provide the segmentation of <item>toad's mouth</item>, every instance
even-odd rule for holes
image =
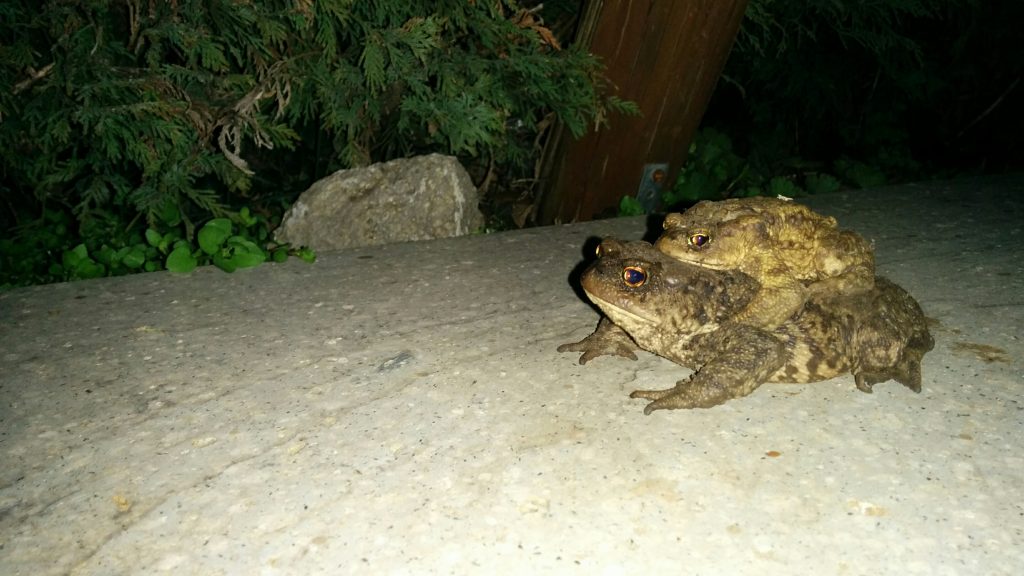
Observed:
[[[723,263],[718,263],[714,261],[704,260],[693,260],[692,263],[699,266],[703,268],[709,269],[717,271],[721,271],[730,270],[730,265]]]
[[[683,259],[680,256],[680,261],[701,268],[719,271],[727,271],[733,269],[728,263],[720,262],[714,260],[710,260],[705,257],[703,258],[697,258]]]
[[[615,313],[633,321],[648,324],[658,324],[658,320],[654,318],[643,316],[600,297],[584,289],[584,291],[588,298],[602,309],[606,311],[612,309]]]

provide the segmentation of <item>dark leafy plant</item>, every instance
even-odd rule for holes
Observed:
[[[160,220],[152,227],[125,234],[117,233],[118,219],[91,218],[80,239],[69,232],[71,218],[61,211],[47,211],[45,219],[30,224],[16,231],[12,238],[0,240],[0,288],[24,285],[122,275],[137,272],[163,270],[186,274],[200,265],[212,264],[227,272],[258,265],[266,261],[282,262],[292,255],[311,263],[316,255],[309,249],[276,244],[269,239],[269,225],[265,216],[251,214],[247,207],[227,218],[214,218],[200,227],[195,239],[186,238],[182,227]]]
[[[756,159],[744,158],[734,151],[731,139],[717,130],[706,128],[699,131],[690,147],[688,158],[673,186],[663,192],[661,201],[664,207],[670,210],[682,210],[702,200],[718,200],[726,198],[762,195],[794,197],[833,192],[841,188],[842,184],[836,176],[814,170],[800,162],[792,161],[785,172],[778,174],[778,167],[763,166]],[[851,162],[843,167],[852,185],[875,185],[867,179],[867,169],[864,165]],[[619,216],[643,215],[643,209],[634,198],[625,195],[620,202]],[[865,175],[864,181],[857,181],[855,176]]]
[[[147,231],[147,240],[166,256],[165,264],[168,270],[179,273],[189,273],[198,265],[210,263],[227,272],[258,265],[266,261],[283,262],[292,254],[311,263],[316,257],[311,250],[304,248],[293,250],[287,245],[273,245],[269,247],[268,228],[263,218],[251,214],[244,207],[235,219],[218,218],[208,221],[199,231],[197,238],[198,247],[173,233],[161,235],[151,229]]]
[[[632,110],[629,104],[603,95],[601,68],[595,58],[580,49],[561,49],[548,28],[514,0],[479,2],[460,0],[355,2],[351,0],[244,2],[233,0],[93,0],[86,2],[20,0],[0,4],[0,87],[0,197],[0,229],[23,231],[8,249],[22,251],[56,242],[32,222],[55,217],[65,222],[69,269],[93,276],[98,255],[88,246],[95,236],[84,228],[100,222],[112,234],[133,237],[108,242],[115,251],[104,271],[138,268],[138,248],[121,255],[119,249],[135,245],[145,227],[178,226],[190,243],[200,222],[231,217],[241,205],[277,215],[313,180],[329,171],[421,152],[438,151],[478,160],[484,165],[528,163],[536,152],[538,138],[556,117],[576,135],[616,110]],[[40,255],[21,254],[18,265],[36,270]],[[234,258],[251,251],[251,246],[232,243]],[[48,215],[54,211],[74,216],[72,221]]]
[[[693,203],[705,199],[719,199],[728,195],[739,195],[743,196],[756,195],[757,191],[750,189],[755,183],[756,176],[750,173],[750,166],[733,151],[731,139],[724,134],[713,129],[704,129],[697,134],[690,146],[686,164],[682,168],[673,187],[665,191],[662,199],[664,204]]]

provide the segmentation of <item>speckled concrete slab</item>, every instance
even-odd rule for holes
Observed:
[[[1024,176],[900,187],[812,198],[808,203],[876,241],[878,270],[909,289],[934,321],[935,350],[924,359],[924,391],[918,396],[896,383],[879,384],[872,395],[857,392],[850,376],[812,385],[766,385],[750,396],[710,410],[642,413],[644,402],[627,399],[631,389],[670,386],[686,371],[647,353],[636,362],[606,357],[582,367],[555,347],[588,334],[599,317],[568,283],[590,236],[643,236],[645,221],[629,219],[323,254],[314,266],[293,262],[228,275],[204,268],[187,277],[156,274],[17,290],[0,295],[0,574],[581,574],[1019,574],[1024,572],[1023,328],[1024,324]]]

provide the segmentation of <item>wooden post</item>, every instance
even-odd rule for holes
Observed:
[[[638,103],[643,117],[611,117],[611,126],[575,140],[563,130],[549,145],[541,173],[547,186],[539,207],[538,222],[545,223],[588,220],[600,213],[615,209],[623,195],[636,196],[643,185],[649,195],[659,182],[671,187],[726,61],[748,0],[590,0],[576,40],[602,59],[618,96]]]

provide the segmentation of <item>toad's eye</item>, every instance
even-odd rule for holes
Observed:
[[[631,288],[637,288],[643,285],[647,280],[647,273],[642,268],[635,266],[628,266],[623,269],[623,273],[622,275],[624,283]]]
[[[707,233],[699,232],[695,232],[689,236],[688,241],[691,246],[698,248],[702,248],[707,245],[711,241],[710,237]]]

